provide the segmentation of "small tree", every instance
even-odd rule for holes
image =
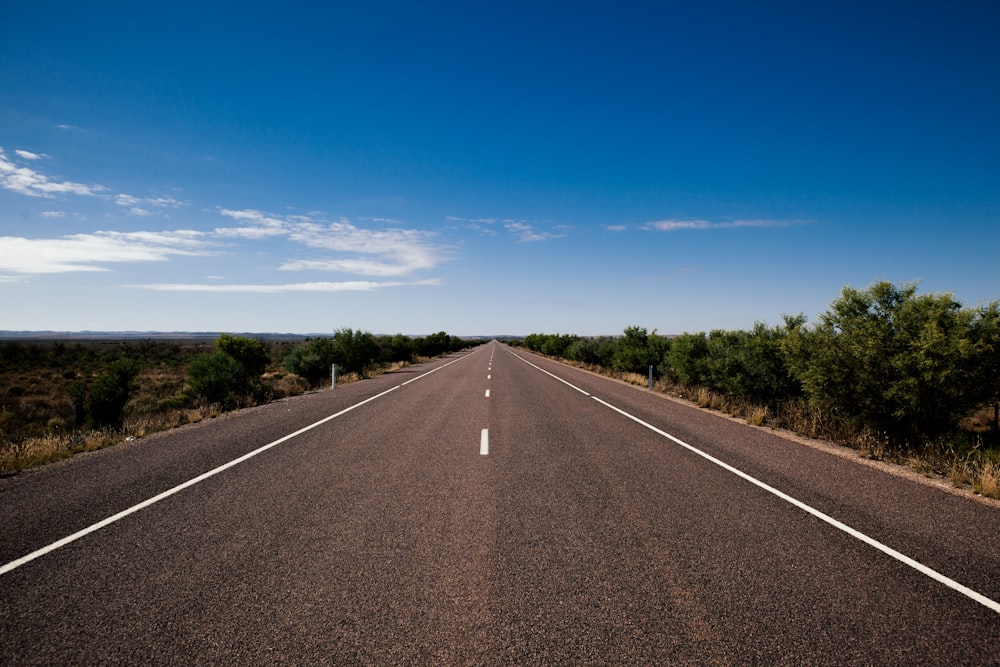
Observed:
[[[285,369],[303,378],[313,387],[317,386],[325,379],[330,377],[331,367],[336,361],[336,352],[333,339],[328,337],[310,338],[302,344],[294,348],[285,358]]]
[[[356,372],[363,376],[367,370],[374,365],[379,356],[380,350],[377,339],[371,333],[362,331],[355,331],[349,328],[344,328],[335,332],[333,339],[334,361],[347,372]]]
[[[976,310],[963,308],[950,294],[916,295],[916,285],[897,286],[881,281],[862,291],[846,287],[812,330],[800,327],[790,332],[787,348],[791,370],[799,378],[812,402],[912,442],[952,429],[959,419],[996,393],[996,379],[985,378],[983,371],[995,356],[997,304]]]
[[[613,369],[620,372],[626,372],[645,373],[651,362],[651,358],[649,346],[649,335],[644,327],[630,326],[624,330],[624,336],[616,341],[612,363]]]
[[[220,351],[211,353],[201,354],[192,359],[188,367],[189,383],[194,394],[211,403],[218,403],[225,407],[229,407],[234,404],[237,393],[245,383],[245,373],[243,367],[232,357]]]
[[[259,378],[263,374],[269,360],[269,356],[264,344],[261,340],[231,335],[224,333],[215,341],[217,350],[231,357],[239,363],[244,373],[244,383],[248,384]]]
[[[751,331],[712,331],[707,340],[708,352],[707,362],[710,388],[717,391],[747,398],[760,403],[770,404],[800,395],[802,385],[792,376],[787,364],[782,344],[790,327],[798,329],[804,321],[804,317],[786,317],[786,326],[770,327],[758,321]]]
[[[451,351],[451,338],[444,330],[419,339],[416,343],[416,349],[421,356],[429,357],[433,357],[441,355]]]
[[[139,370],[138,364],[130,359],[121,359],[111,363],[89,388],[89,411],[92,424],[98,427],[108,427],[117,428],[121,427],[124,413],[124,409],[129,399],[135,378]]]
[[[380,340],[381,352],[381,358],[387,362],[412,362],[415,354],[415,348],[413,340],[409,337],[401,333],[388,337],[384,337]]]
[[[706,337],[704,333],[685,333],[674,339],[671,343],[668,355],[669,365],[669,374],[681,384],[689,387],[708,386],[710,377],[708,357],[709,351]]]

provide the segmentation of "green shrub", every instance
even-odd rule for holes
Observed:
[[[89,389],[89,412],[92,424],[96,427],[108,427],[117,428],[121,426],[125,406],[128,402],[135,378],[139,370],[138,364],[130,359],[121,359],[108,365],[106,369],[93,383]]]
[[[335,332],[333,338],[333,363],[337,364],[338,368],[348,373],[357,373],[363,377],[368,370],[374,366],[380,355],[380,348],[377,340],[371,333],[362,331],[355,331],[349,328],[344,328]]]
[[[681,384],[688,387],[708,386],[710,382],[709,357],[709,351],[707,339],[704,333],[685,333],[672,340],[667,358],[667,375]]]
[[[965,309],[949,294],[917,295],[915,285],[898,286],[879,281],[863,291],[846,287],[814,328],[799,326],[790,331],[785,347],[792,372],[802,383],[811,403],[858,420],[864,425],[914,442],[949,430],[971,410],[997,394],[996,357],[1000,353],[998,303],[976,309]]]
[[[268,353],[262,341],[223,333],[216,341],[216,347],[218,351],[228,355],[238,362],[243,370],[245,384],[249,385],[263,374],[269,359]]]
[[[238,393],[243,387],[245,383],[245,376],[244,369],[237,360],[225,353],[217,351],[212,353],[203,353],[193,358],[188,367],[189,384],[193,393],[210,403],[218,403],[226,407],[232,406]]]
[[[292,349],[285,359],[285,367],[287,371],[303,378],[313,387],[317,386],[325,379],[330,378],[331,367],[335,360],[334,344],[331,338],[320,337],[309,339],[302,344]]]
[[[744,398],[765,405],[772,405],[779,401],[800,396],[802,392],[801,384],[793,376],[788,366],[782,344],[791,329],[796,329],[804,323],[804,317],[786,318],[786,326],[769,327],[762,323],[756,323],[751,331],[712,331],[707,340],[707,367],[709,388],[715,391]]]

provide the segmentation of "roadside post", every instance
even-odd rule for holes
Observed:
[[[650,365],[649,368],[648,382],[648,386],[649,390],[653,390],[653,365]]]
[[[331,388],[334,388],[336,385],[336,364],[332,364],[331,373],[332,380],[331,384]]]

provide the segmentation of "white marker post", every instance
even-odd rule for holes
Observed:
[[[331,388],[334,388],[336,384],[336,365],[334,364],[333,363],[331,373],[332,379]]]

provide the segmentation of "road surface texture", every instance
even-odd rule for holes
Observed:
[[[0,480],[0,661],[4,664],[367,664],[1000,665],[1000,510],[813,449],[632,387],[598,377],[492,342],[474,350],[387,375],[239,412]]]

